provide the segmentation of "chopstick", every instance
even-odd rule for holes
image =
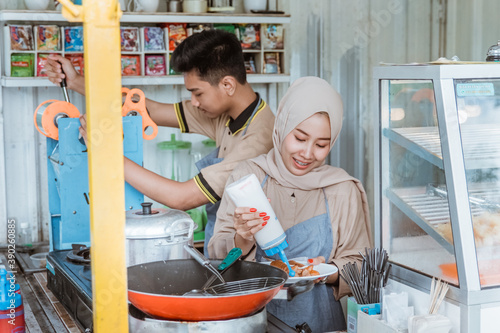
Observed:
[[[363,258],[360,271],[355,263],[347,262],[339,272],[342,279],[348,284],[355,299],[358,304],[365,304],[380,303],[382,288],[386,286],[388,279],[390,270],[392,266],[388,261],[388,257],[387,252],[383,249],[377,248],[371,249],[365,248],[365,254],[358,252]]]
[[[441,279],[435,280],[434,276],[431,283],[430,298],[431,300],[428,313],[431,314],[436,314],[441,304],[445,297],[448,290],[449,290],[449,286],[447,282],[442,282]]]

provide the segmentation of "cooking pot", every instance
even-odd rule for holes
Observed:
[[[180,260],[160,261],[141,264],[128,267],[128,297],[130,302],[140,310],[154,318],[191,321],[203,321],[233,319],[252,314],[263,308],[281,289],[287,278],[287,274],[282,270],[273,266],[247,261],[238,261],[228,270],[224,274],[224,280],[228,282],[239,281],[257,278],[267,278],[278,281],[267,287],[244,292],[238,292],[221,295],[182,296],[187,292],[201,287],[213,274],[193,259],[178,259]],[[211,260],[212,265],[218,266],[223,260]]]
[[[161,260],[165,260],[189,258],[189,254],[182,248],[186,244],[193,244],[193,238],[194,222],[188,214],[182,211],[173,209],[151,208],[152,203],[148,202],[142,204],[142,209],[126,211],[126,225],[125,229],[127,253],[126,254],[126,262],[128,266]]]

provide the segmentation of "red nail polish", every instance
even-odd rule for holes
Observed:
[[[312,263],[311,264],[313,263],[313,259],[308,259],[308,263]]]
[[[255,208],[250,208],[250,212],[255,212],[258,210]]]
[[[263,226],[267,225],[267,221],[263,223],[262,222],[262,226]]]
[[[265,221],[268,221],[270,218],[270,216],[267,216],[263,217],[264,222]]]
[[[265,212],[262,212],[258,214],[260,215],[258,216],[263,217],[267,215]]]

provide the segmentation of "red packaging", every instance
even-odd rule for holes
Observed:
[[[140,76],[141,74],[140,63],[140,56],[138,55],[122,55],[121,58],[121,68],[122,76]]]
[[[36,75],[39,77],[47,76],[47,75],[44,68],[48,58],[49,54],[39,54],[37,55],[36,68]]]
[[[186,28],[187,24],[185,23],[170,23],[165,25],[168,29],[169,39],[169,50],[172,51],[185,39],[187,38],[187,32]]]
[[[121,39],[121,51],[126,51],[135,52],[139,51],[139,28],[133,27],[130,27],[126,28],[122,28],[120,29]]]
[[[84,75],[84,61],[83,54],[66,54],[65,57],[66,58],[70,60],[72,64],[75,69],[80,75]]]
[[[145,71],[147,76],[151,76],[166,75],[166,71],[165,58],[163,55],[145,55]]]

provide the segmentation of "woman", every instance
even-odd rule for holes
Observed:
[[[280,103],[276,117],[273,136],[274,148],[267,154],[240,163],[228,179],[227,185],[251,173],[257,176],[287,236],[289,246],[284,250],[288,258],[307,257],[310,264],[328,263],[341,269],[346,262],[361,262],[360,252],[370,245],[370,223],[366,194],[360,182],[341,169],[325,164],[325,160],[339,135],[342,123],[342,102],[338,93],[324,80],[314,77],[304,77],[294,82]],[[268,311],[292,327],[306,322],[314,332],[344,330],[346,326],[339,299],[350,292],[348,285],[335,273],[328,277],[325,284],[318,284],[309,292],[298,295],[291,301],[274,299],[267,307]],[[210,252],[221,259],[234,247],[240,247],[250,260],[264,261],[264,253],[255,243],[254,235],[263,228],[269,217],[251,207],[236,207],[225,193],[218,212],[214,236],[209,244]]]

